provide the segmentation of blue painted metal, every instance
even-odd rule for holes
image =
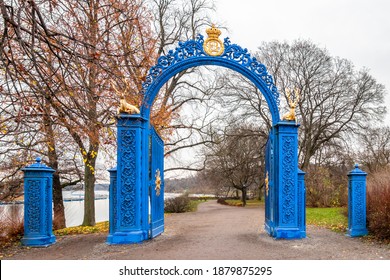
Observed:
[[[291,239],[306,238],[304,211],[303,206],[305,202],[304,191],[304,184],[298,185],[298,157],[297,153],[298,149],[298,126],[295,122],[289,121],[280,121],[273,129],[270,134],[273,139],[273,147],[274,161],[269,164],[272,171],[272,190],[271,188],[268,209],[270,215],[266,218],[265,229],[270,235],[276,238]],[[301,180],[303,180],[301,173]]]
[[[366,225],[366,181],[367,173],[359,169],[358,164],[356,164],[355,167],[348,175],[349,182],[348,183],[348,226],[347,235],[354,237],[367,235],[368,231]]]
[[[164,229],[164,143],[156,131],[152,126],[150,132],[150,163],[149,184],[150,206],[150,238],[153,238],[163,233]],[[160,177],[161,181],[160,189],[156,188],[156,179],[157,174]]]
[[[148,197],[147,188],[144,187],[145,168],[142,161],[143,155],[141,146],[145,132],[145,128],[146,120],[139,115],[134,115],[122,114],[117,117],[117,166],[116,187],[115,189],[114,176],[115,171],[111,171],[112,177],[111,176],[110,203],[111,207],[110,218],[110,232],[107,238],[107,244],[117,244],[138,243],[148,238],[148,232],[149,228],[148,219],[148,211],[147,207]]]
[[[117,192],[117,167],[108,170],[110,174],[109,196],[109,236],[113,237],[113,235],[116,231],[117,225],[116,220],[117,222],[117,201],[118,197]],[[108,240],[106,242],[110,243]]]
[[[306,236],[306,195],[305,178],[305,174],[302,170],[298,169],[298,219],[298,225],[301,232],[300,237],[301,238],[305,238]]]
[[[189,68],[206,65],[215,65],[229,68],[242,74],[254,83],[262,92],[268,104],[272,117],[273,124],[277,124],[280,120],[279,109],[279,94],[277,88],[274,83],[272,76],[268,74],[266,67],[249,54],[247,49],[231,43],[229,39],[225,38],[224,42],[225,52],[220,56],[210,56],[205,53],[203,49],[204,40],[202,35],[198,35],[196,40],[190,40],[186,42],[181,42],[175,51],[170,50],[166,56],[162,56],[158,59],[158,63],[150,69],[149,73],[143,85],[143,91],[144,97],[141,109],[141,115],[148,120],[150,114],[150,110],[153,104],[154,100],[160,89],[168,80],[176,74]]]
[[[269,175],[268,176],[268,190],[266,185],[265,193],[264,198],[265,196],[265,229],[270,235],[274,227],[275,217],[275,186],[274,187],[275,181],[275,154],[274,152],[275,130],[276,129],[272,128],[269,134],[265,150],[265,176]]]
[[[52,192],[53,176],[54,170],[41,163],[41,159],[37,158],[35,163],[22,169],[24,173],[24,235],[21,241],[23,246],[40,247],[46,247],[56,242],[56,239],[52,231]]]

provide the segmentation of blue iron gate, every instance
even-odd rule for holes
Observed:
[[[275,215],[273,204],[275,206],[274,181],[274,136],[271,129],[266,145],[265,152],[265,191],[264,189],[265,195],[265,202],[266,200],[265,207],[265,226],[268,232],[271,232],[271,228],[274,228],[273,222],[275,219],[274,215]]]
[[[203,65],[214,65],[228,68],[241,74],[252,82],[262,93],[267,102],[272,119],[272,127],[267,147],[266,192],[266,222],[265,227],[268,233],[275,238],[284,238],[289,239],[305,237],[304,200],[304,181],[303,173],[298,171],[298,124],[293,120],[281,120],[279,110],[279,93],[271,75],[267,71],[266,67],[254,57],[249,54],[248,50],[230,42],[227,37],[223,41],[219,39],[220,31],[213,27],[206,31],[209,37],[205,40],[200,34],[196,39],[180,43],[177,48],[160,57],[156,65],[151,68],[142,86],[141,93],[144,97],[140,107],[140,113],[131,115],[124,112],[118,116],[117,181],[112,201],[113,209],[110,220],[114,225],[107,239],[108,244],[138,243],[162,233],[164,228],[163,205],[164,201],[163,146],[163,142],[154,129],[150,125],[150,114],[155,99],[160,90],[169,79],[184,70]]]
[[[164,142],[157,133],[153,126],[150,129],[150,136],[149,157],[149,189],[150,207],[149,216],[150,230],[149,234],[150,238],[154,238],[156,236],[160,234],[164,231]]]

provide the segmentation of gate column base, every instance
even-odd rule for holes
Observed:
[[[49,236],[45,235],[46,236],[29,237],[25,237],[21,239],[21,242],[23,246],[34,247],[47,247],[55,243],[56,243],[56,237],[53,235]]]
[[[347,232],[346,236],[353,237],[357,237],[364,236],[368,235],[368,230],[366,229],[348,229]]]
[[[133,231],[129,232],[117,232],[108,235],[106,243],[111,245],[120,244],[127,244],[140,243],[147,239],[148,239],[148,232],[146,231]]]
[[[294,229],[295,228],[286,228],[274,227],[266,223],[265,226],[265,231],[272,237],[276,239],[301,239],[306,238],[306,231],[298,228]]]
[[[299,229],[295,229],[287,228],[286,229],[280,228],[276,228],[273,235],[272,236],[277,239],[299,239],[306,238],[306,232]]]

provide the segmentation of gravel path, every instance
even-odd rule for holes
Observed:
[[[150,259],[167,259],[171,260],[182,259],[193,259],[197,260],[212,259],[385,259],[390,260],[390,246],[367,242],[359,238],[353,239],[326,229],[311,226],[307,228],[307,238],[302,240],[275,240],[268,236],[263,229],[264,219],[264,208],[246,208],[225,206],[218,204],[213,200],[199,205],[198,211],[193,213],[175,214],[167,215],[164,234],[152,240],[139,244],[110,246],[105,243],[106,234],[95,234],[57,237],[57,243],[47,248],[27,248],[21,247],[13,248],[12,252],[3,252],[4,259]]]

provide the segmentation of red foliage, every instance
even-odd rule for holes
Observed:
[[[388,240],[390,241],[390,169],[389,167],[381,171],[371,174],[369,174],[367,184],[367,219],[369,232],[379,239]]]
[[[20,208],[16,206],[10,206],[9,210],[6,214],[3,206],[2,211],[0,214],[0,248],[10,245],[11,243],[21,239],[22,235],[23,237],[24,227],[23,220],[19,212]]]

